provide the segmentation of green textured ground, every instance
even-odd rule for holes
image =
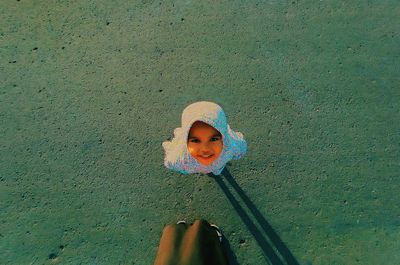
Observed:
[[[182,219],[204,218],[221,226],[240,265],[269,264],[267,256],[244,220],[213,178],[198,174],[186,176],[170,171],[163,166],[162,142],[171,137],[174,128],[179,127],[181,111],[189,104],[199,100],[212,100],[224,108],[232,129],[243,133],[249,146],[247,156],[228,165],[229,173],[301,265],[364,264],[400,265],[400,199],[398,195],[400,164],[400,6],[397,0],[379,1],[134,1],[0,1],[0,144],[0,221],[0,264],[152,264],[164,225]],[[227,186],[256,226],[256,219],[226,180]],[[265,233],[260,237],[269,240]]]

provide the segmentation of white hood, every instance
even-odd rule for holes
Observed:
[[[179,127],[174,130],[174,138],[170,141],[165,141],[162,145],[165,151],[164,165],[168,168],[185,174],[198,173],[212,173],[219,176],[228,161],[239,159],[247,152],[247,144],[243,137],[242,133],[233,131],[227,123],[227,119],[223,110],[218,104],[206,101],[200,101],[187,106],[182,113],[182,127]],[[187,146],[187,140],[188,134],[192,125],[196,121],[202,121],[212,126],[222,134],[223,140],[223,149],[219,157],[208,166],[203,165],[196,160],[189,152]]]

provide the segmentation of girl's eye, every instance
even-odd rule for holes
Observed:
[[[212,140],[210,141],[217,141],[221,139],[218,137],[214,137],[210,139]],[[197,139],[193,139],[189,141],[192,142],[196,143],[201,142]]]

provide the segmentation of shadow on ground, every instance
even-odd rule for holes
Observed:
[[[262,250],[266,259],[273,265],[280,265],[282,264],[295,265],[299,264],[291,252],[282,241],[279,236],[243,190],[241,188],[232,176],[227,168],[225,167],[222,173],[224,180],[220,177],[210,173],[207,175],[214,178],[241,219],[256,240],[259,246]],[[233,195],[225,183],[225,181],[230,184],[242,200],[261,228],[260,230],[245,210],[239,203],[237,199]],[[231,264],[238,264],[234,254],[227,244],[227,252],[228,252]],[[228,245],[229,243],[225,240]]]

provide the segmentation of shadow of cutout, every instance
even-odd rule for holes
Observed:
[[[236,199],[226,185],[222,178],[211,173],[207,174],[210,177],[214,178],[238,214],[241,219],[253,236],[262,250],[266,259],[273,265],[281,265],[285,264],[290,265],[299,265],[293,255],[261,213],[254,204],[236,182],[226,167],[225,167],[222,173],[222,175],[238,194],[252,214],[260,226],[262,230],[260,231],[243,208]],[[236,259],[228,244],[228,256],[233,259],[232,264],[238,264]],[[264,237],[262,231],[265,233],[267,237]]]

